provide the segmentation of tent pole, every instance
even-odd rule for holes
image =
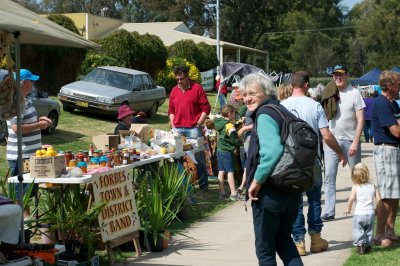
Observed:
[[[18,178],[19,184],[19,192],[18,190],[20,201],[20,205],[23,213],[24,211],[23,204],[23,185],[22,156],[22,141],[21,118],[21,103],[20,98],[21,100],[20,79],[20,68],[21,64],[20,59],[20,32],[14,32],[15,44],[15,57],[16,65],[14,70],[16,74],[16,86],[17,108],[17,142],[18,147],[17,154]],[[21,222],[20,232],[20,236],[21,244],[25,244],[24,231],[24,215],[22,215]]]

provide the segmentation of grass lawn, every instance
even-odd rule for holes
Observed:
[[[113,133],[118,121],[114,117],[87,113],[76,110],[71,113],[62,111],[58,125],[54,134],[50,136],[44,135],[42,137],[42,144],[51,144],[58,150],[76,152],[80,150],[87,150],[92,140],[92,136],[109,133]],[[164,104],[159,109],[158,113],[152,118],[148,119],[148,123],[155,129],[169,129],[169,119],[167,113],[169,100],[167,98]],[[8,164],[6,160],[6,144],[4,140],[0,144],[0,177],[4,178],[8,169]],[[215,104],[216,94],[213,92],[207,94],[210,103],[213,107]],[[53,98],[58,101],[56,98],[52,97]]]
[[[378,246],[372,246],[372,253],[365,255],[357,255],[357,249],[355,248],[352,249],[352,254],[349,258],[345,263],[344,266],[356,266],[360,265],[371,266],[392,266],[400,264],[400,243],[395,243],[391,246],[386,248]],[[396,230],[397,234],[400,234],[400,210],[397,214],[396,225]],[[375,224],[376,226],[376,219]]]

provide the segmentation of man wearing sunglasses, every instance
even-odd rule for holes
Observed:
[[[182,135],[189,138],[197,138],[202,137],[202,125],[210,112],[211,108],[204,90],[201,85],[190,80],[188,67],[183,66],[178,66],[173,70],[178,84],[171,90],[169,102],[168,114],[172,128],[174,129]],[[201,190],[208,190],[208,178],[204,153],[202,151],[195,154],[195,157],[198,163],[197,166],[197,173],[199,180],[199,185]]]

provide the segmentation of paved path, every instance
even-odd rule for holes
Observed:
[[[129,265],[203,265],[231,265],[257,265],[257,261],[255,253],[253,228],[252,223],[251,208],[247,202],[247,213],[242,202],[238,202],[223,210],[207,220],[197,223],[190,227],[186,233],[194,239],[190,239],[179,236],[174,237],[171,242],[169,248],[159,253],[145,253],[141,257],[129,259]],[[309,266],[316,265],[333,266],[342,265],[350,255],[352,246],[351,237],[351,217],[344,217],[343,213],[347,207],[347,199],[350,193],[352,183],[351,182],[349,166],[343,168],[339,167],[337,182],[337,193],[336,220],[325,223],[321,236],[329,241],[329,248],[326,252],[310,254],[302,258],[305,265]],[[372,176],[374,177],[374,170],[372,156],[373,144],[362,144],[362,161],[368,165]],[[307,251],[309,251],[310,240],[307,235],[306,242]],[[282,265],[282,262],[277,257],[278,265]]]

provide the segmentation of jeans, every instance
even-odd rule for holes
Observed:
[[[363,131],[365,139],[366,142],[368,143],[373,137],[373,135],[371,127],[371,120],[365,120],[365,123]]]
[[[364,244],[367,246],[371,245],[372,237],[373,239],[374,225],[374,214],[370,214],[368,215],[354,215],[353,218],[352,230],[353,240],[353,244],[354,246],[358,246]]]
[[[307,199],[309,206],[307,216],[308,231],[309,235],[320,233],[322,229],[323,225],[321,218],[321,199],[322,177],[321,165],[317,161],[314,167],[314,175],[316,180],[314,186],[310,190],[306,192]],[[305,218],[303,212],[303,197],[301,194],[300,199],[299,206],[296,220],[293,226],[292,235],[293,233],[293,239],[296,244],[303,241],[306,233],[305,224]]]
[[[336,189],[336,179],[339,162],[339,158],[335,152],[324,142],[324,151],[325,173],[324,187],[325,195],[325,213],[331,216],[335,215]],[[348,152],[352,142],[351,140],[346,140],[336,139],[342,151],[348,162],[350,169],[352,169],[355,165],[361,161],[361,144],[359,141],[359,144],[356,155],[349,157]]]
[[[225,94],[219,93],[218,95],[218,99],[220,104],[220,108],[222,108],[225,104],[226,106],[227,101],[225,96],[223,95]]]
[[[9,167],[11,170],[11,176],[17,176],[18,174],[18,167],[17,160],[8,160]],[[19,192],[19,183],[14,183],[14,187],[15,197],[18,201],[19,200],[21,199]],[[34,184],[32,189],[30,197],[33,197],[37,195],[38,189],[38,184]],[[25,183],[23,185],[23,194],[26,194],[30,185],[31,184]]]
[[[201,190],[204,190],[208,188],[208,177],[205,158],[205,154],[204,151],[200,151],[194,154],[197,162],[197,174],[199,178],[199,186]],[[180,134],[188,138],[198,138],[203,136],[202,131],[200,127],[195,127],[193,128],[175,128],[176,131]]]
[[[252,204],[256,252],[258,259],[260,265],[276,265],[276,254],[277,252],[284,264],[292,266],[303,265],[302,261],[298,253],[295,245],[291,236],[292,228],[294,222],[296,218],[300,193],[285,193],[265,184],[261,188],[258,194],[258,201],[253,201]]]

